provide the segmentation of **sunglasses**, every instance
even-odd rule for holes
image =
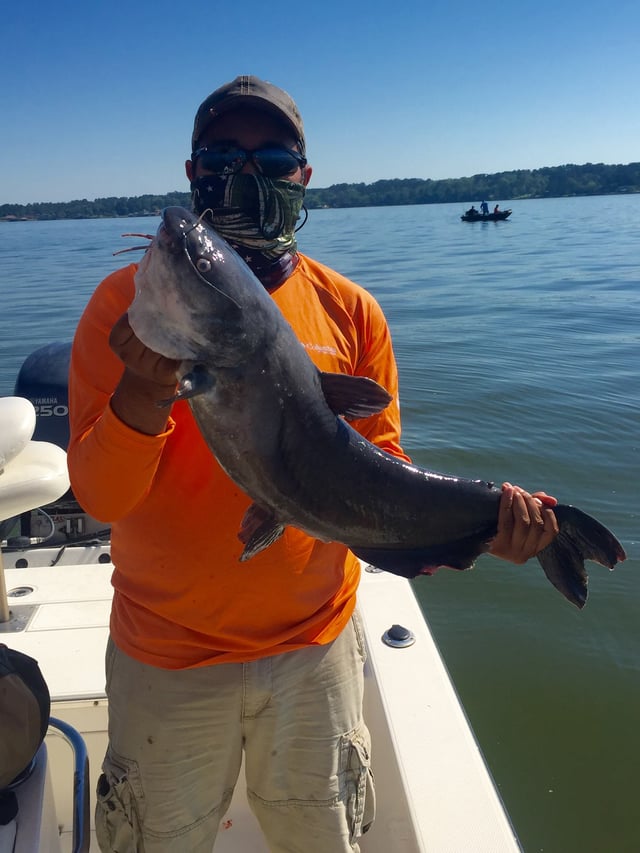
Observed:
[[[270,178],[276,178],[288,175],[307,164],[306,158],[299,153],[286,147],[270,146],[250,151],[239,147],[224,144],[204,147],[198,149],[192,153],[192,161],[198,160],[202,168],[216,175],[225,175],[238,173],[250,159],[260,174]]]

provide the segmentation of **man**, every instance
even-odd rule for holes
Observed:
[[[104,851],[210,851],[233,792],[244,751],[248,798],[273,852],[317,853],[358,851],[357,839],[373,820],[374,801],[368,732],[362,717],[364,647],[355,606],[360,564],[342,544],[318,542],[293,528],[248,564],[237,562],[243,548],[236,535],[250,500],[225,476],[206,447],[184,402],[175,403],[169,412],[155,404],[173,395],[178,364],[146,349],[131,331],[125,314],[134,294],[134,264],[109,276],[97,289],[80,321],[73,346],[70,380],[71,437],[68,463],[75,494],[91,515],[111,523],[114,597],[106,662],[109,709],[109,745],[98,787],[96,829]],[[406,459],[400,445],[397,372],[388,328],[379,306],[365,290],[297,251],[294,230],[312,170],[306,158],[303,124],[294,101],[279,88],[254,77],[240,77],[212,93],[197,111],[187,169],[194,205],[241,254],[276,301],[315,363],[323,370],[369,376],[388,389],[394,400],[380,415],[354,423],[361,433],[386,451]],[[556,533],[555,517],[543,504],[555,500],[505,487],[493,554],[521,563],[547,545]]]

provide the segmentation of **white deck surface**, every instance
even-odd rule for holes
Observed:
[[[379,806],[375,827],[362,839],[361,853],[513,853],[520,849],[413,593],[407,581],[385,574],[364,573],[359,598],[370,654],[366,670],[366,717],[373,736],[373,762]],[[12,568],[18,555],[5,554],[7,589],[31,587],[33,592],[9,600],[12,608],[37,605],[22,631],[0,634],[0,640],[36,658],[48,683],[53,701],[52,714],[69,722],[82,732],[88,745],[93,791],[106,741],[106,707],[103,665],[111,596],[111,565],[66,564],[75,549],[68,549],[56,566]],[[267,849],[245,802],[242,779],[215,848],[216,853],[266,853]],[[58,814],[66,824],[62,850],[70,848],[71,761],[66,745],[53,735],[47,738],[50,765],[54,768],[54,792]],[[381,643],[381,635],[395,622],[411,629],[418,639],[409,649],[393,649]]]

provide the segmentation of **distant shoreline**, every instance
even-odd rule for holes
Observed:
[[[424,179],[397,179],[381,180],[371,183],[336,184],[326,188],[307,188],[305,204],[308,209],[325,209],[457,203],[467,205],[485,200],[499,203],[538,198],[554,198],[630,194],[640,193],[640,162],[623,165],[583,164],[475,175],[471,177],[438,180]],[[166,194],[74,200],[67,202],[45,202],[25,204],[0,204],[0,222],[34,221],[66,219],[132,218],[158,215],[163,208],[174,205],[190,207],[190,192],[174,192]]]

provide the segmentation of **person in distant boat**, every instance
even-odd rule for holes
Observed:
[[[90,514],[111,524],[114,593],[106,658],[109,743],[97,789],[96,832],[101,851],[164,853],[210,851],[232,796],[244,754],[248,798],[272,853],[351,853],[375,817],[370,736],[362,715],[365,651],[356,606],[361,564],[343,544],[316,540],[292,527],[248,565],[238,562],[243,547],[236,534],[251,500],[228,478],[206,446],[185,400],[159,406],[175,393],[178,363],[148,350],[132,332],[126,312],[134,296],[135,263],[108,276],[98,287],[80,319],[71,354],[69,471],[75,496]],[[409,461],[401,446],[397,370],[389,330],[380,306],[366,290],[297,250],[295,229],[312,169],[308,161],[302,120],[295,102],[281,88],[252,76],[241,76],[212,92],[197,110],[186,168],[195,212],[205,217],[239,252],[278,305],[320,370],[370,377],[389,390],[393,402],[381,413],[353,423],[378,448]],[[520,565],[550,543],[557,533],[552,498],[504,484],[492,554]],[[163,134],[161,118],[149,138]]]
[[[473,204],[471,208],[467,210],[465,215],[470,216],[476,215],[478,214],[478,210],[476,209],[474,205]]]
[[[484,216],[489,214],[489,208],[488,203],[484,200],[483,200],[480,206],[481,212]]]
[[[498,214],[500,212],[499,209],[499,204],[496,204],[493,211],[494,214]]]

